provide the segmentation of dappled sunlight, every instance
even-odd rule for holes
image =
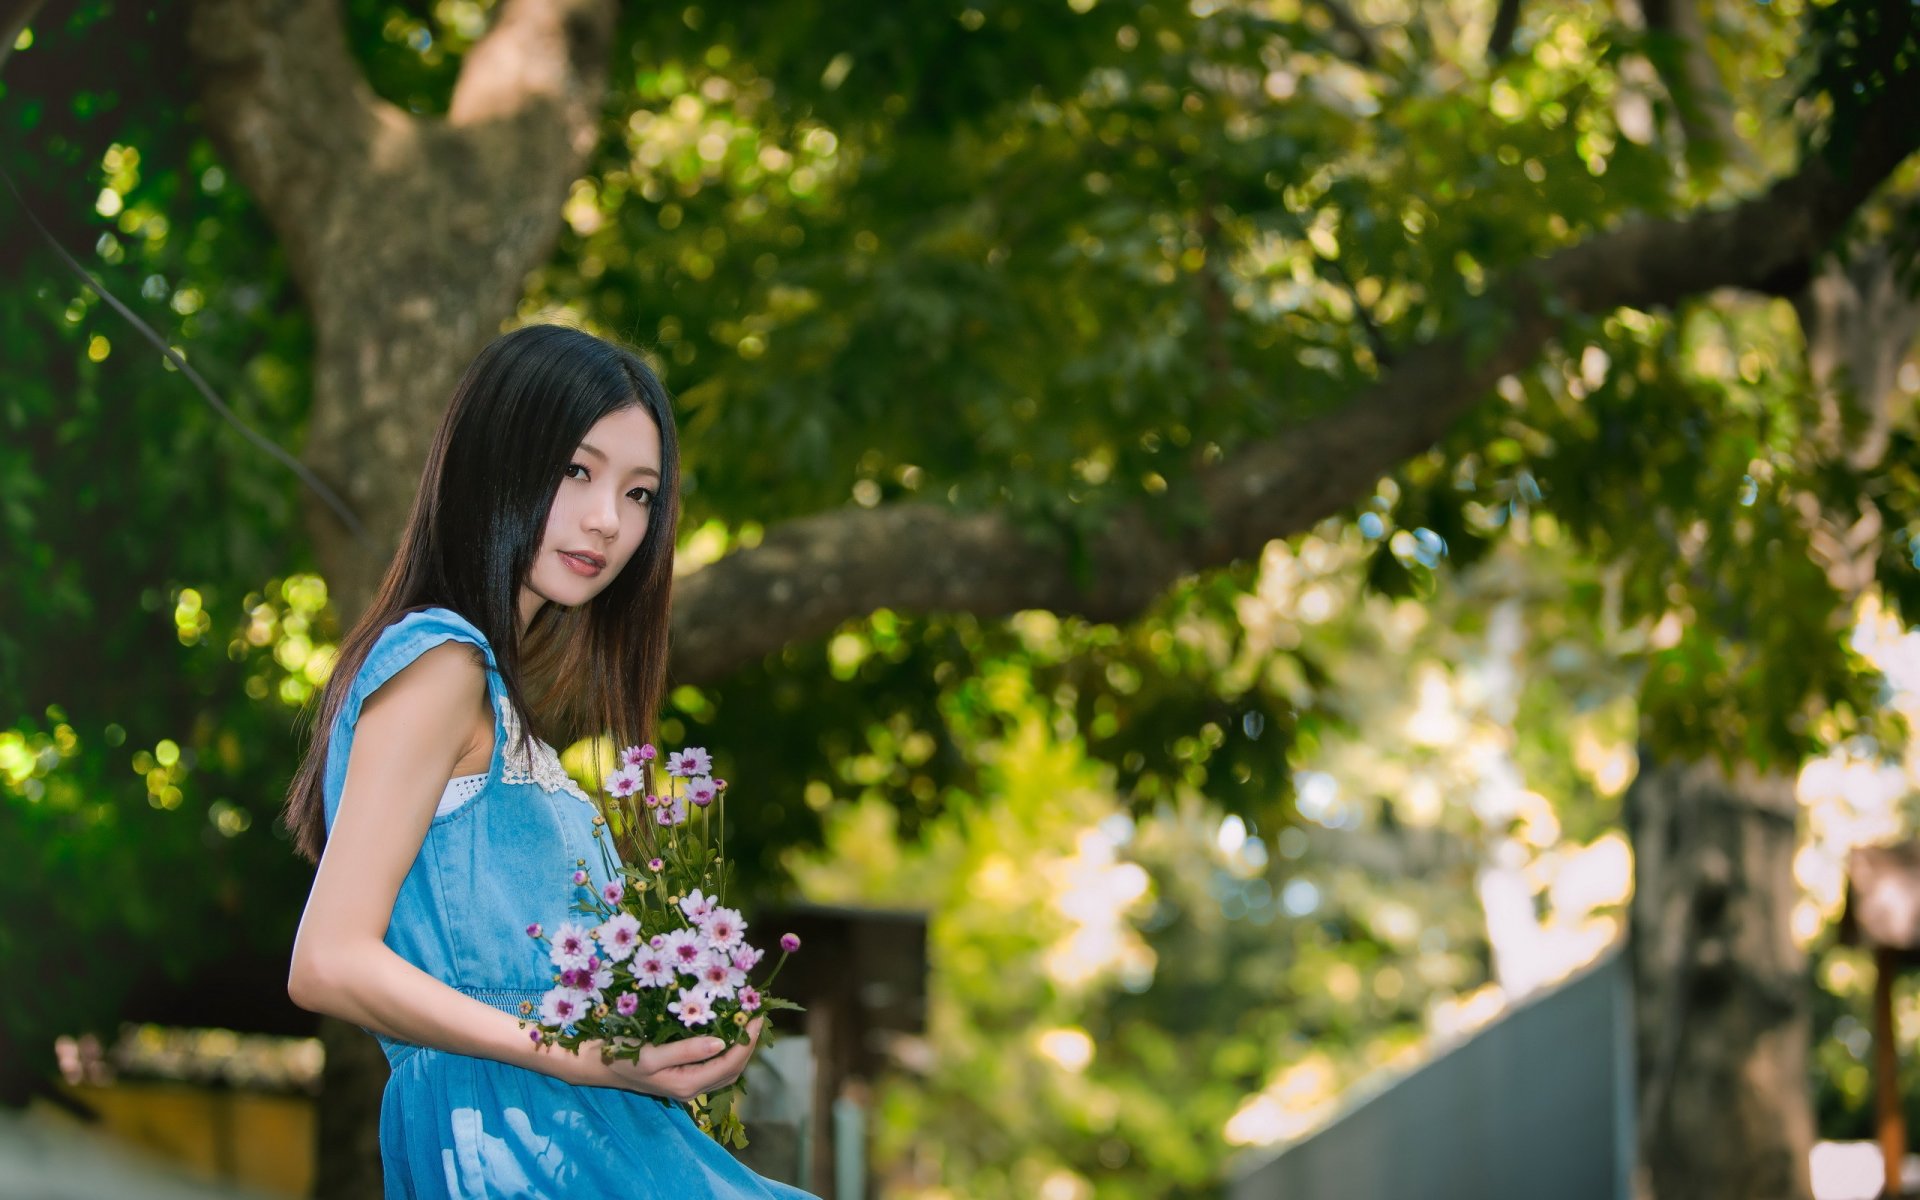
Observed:
[[[1913,837],[1918,827],[1915,798],[1920,789],[1920,736],[1910,736],[1903,746],[1881,747],[1864,738],[1850,740],[1802,764],[1796,786],[1804,817],[1793,864],[1794,875],[1803,892],[1792,913],[1792,931],[1797,944],[1808,948],[1841,915],[1845,900],[1845,867],[1849,850]],[[1920,629],[1908,628],[1886,610],[1877,593],[1869,591],[1859,600],[1849,646],[1886,679],[1881,703],[1916,729],[1920,715]]]
[[[1153,951],[1140,940],[1127,920],[1128,913],[1149,893],[1150,881],[1145,870],[1135,863],[1114,861],[1119,844],[1102,825],[1079,831],[1074,854],[1047,864],[1044,869],[1054,888],[1053,905],[1076,926],[1068,936],[1048,951],[1045,969],[1063,987],[1081,987],[1108,971],[1118,971],[1135,991],[1151,982],[1155,958]]]

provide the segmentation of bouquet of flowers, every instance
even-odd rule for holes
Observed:
[[[738,911],[725,906],[729,869],[724,853],[726,780],[711,777],[711,760],[705,748],[690,748],[667,755],[667,787],[656,788],[653,745],[625,747],[604,787],[613,800],[604,810],[622,827],[639,867],[619,865],[608,848],[608,816],[593,818],[607,882],[597,888],[585,860],[577,860],[570,881],[587,896],[572,906],[591,919],[566,922],[550,932],[532,923],[527,935],[549,944],[554,986],[538,1004],[522,1003],[522,1024],[535,1044],[578,1051],[583,1042],[603,1039],[602,1057],[638,1059],[640,1045],[716,1035],[731,1046],[747,1039],[745,1028],[754,1013],[802,1007],[765,991],[800,941],[790,932],[780,939],[781,958],[759,985],[747,979],[764,955],[745,940],[746,924]],[[745,1088],[738,1081],[693,1099],[689,1109],[699,1127],[724,1145],[743,1147],[748,1143],[735,1105]],[[771,1025],[763,1027],[759,1046],[772,1045]]]

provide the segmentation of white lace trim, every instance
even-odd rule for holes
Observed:
[[[521,727],[517,712],[511,702],[503,699],[501,703],[506,744],[503,756],[502,781],[509,784],[535,783],[548,792],[566,791],[591,807],[594,803],[565,770],[555,749],[541,739],[531,739],[531,756],[520,749]]]

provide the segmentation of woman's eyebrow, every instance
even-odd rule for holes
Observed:
[[[588,443],[582,442],[579,448],[584,452],[590,454],[603,462],[607,461],[607,456],[602,452]],[[629,475],[652,475],[656,480],[660,478],[660,472],[652,467],[643,466],[634,468]]]

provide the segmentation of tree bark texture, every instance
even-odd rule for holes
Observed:
[[[1793,773],[1761,774],[1744,763],[1730,776],[1714,761],[1660,762],[1643,746],[1640,773],[1626,796],[1628,831],[1635,853],[1635,889],[1630,911],[1630,958],[1636,1016],[1639,1152],[1635,1188],[1636,1200],[1811,1200],[1810,1157],[1815,1129],[1807,1083],[1810,995],[1805,958],[1790,936],[1790,913],[1797,894],[1791,871],[1798,807]]]

